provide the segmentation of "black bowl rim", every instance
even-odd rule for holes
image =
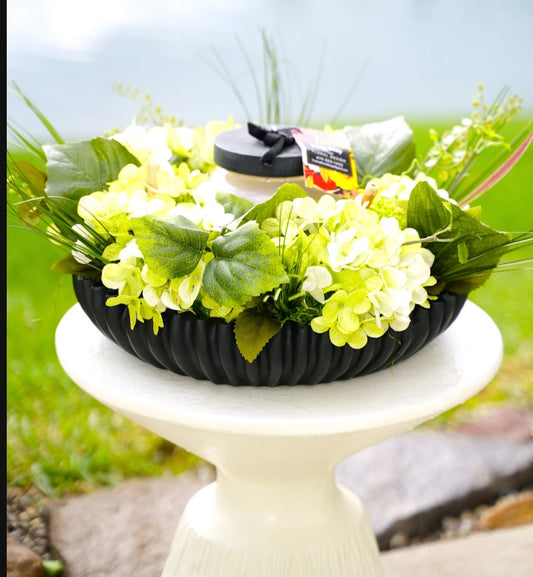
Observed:
[[[271,339],[253,362],[249,363],[242,357],[235,341],[232,324],[218,318],[202,319],[189,312],[179,312],[168,309],[162,314],[164,325],[155,336],[151,321],[136,324],[133,331],[130,327],[129,314],[126,305],[110,307],[105,304],[108,298],[116,295],[117,291],[105,287],[101,281],[73,275],[73,286],[79,304],[96,327],[105,335],[129,353],[154,366],[201,380],[208,380],[214,383],[241,386],[309,385],[349,379],[382,370],[410,357],[442,333],[456,320],[468,296],[451,293],[441,293],[428,309],[417,305],[411,314],[411,323],[405,331],[398,332],[390,329],[381,338],[369,338],[367,345],[361,349],[353,349],[348,345],[337,347],[331,343],[328,334],[317,334],[309,327],[301,327],[290,321]]]

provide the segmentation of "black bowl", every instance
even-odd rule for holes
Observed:
[[[331,343],[328,335],[315,333],[310,327],[302,328],[288,321],[279,333],[273,337],[251,364],[242,357],[236,344],[232,326],[221,319],[203,320],[188,312],[182,313],[168,310],[163,313],[164,327],[154,336],[151,320],[139,323],[131,330],[128,310],[125,305],[107,307],[106,299],[118,293],[107,288],[99,281],[73,276],[74,289],[78,302],[96,327],[104,334],[129,353],[150,364],[183,375],[219,384],[265,386],[327,383],[372,373],[390,366],[413,355],[451,325],[461,310],[468,296],[451,293],[441,294],[428,310],[417,305],[411,315],[411,323],[405,331],[398,332],[391,329],[380,338],[370,338],[363,349],[355,350],[348,346],[337,347]]]

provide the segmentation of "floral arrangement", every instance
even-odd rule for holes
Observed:
[[[289,320],[318,333],[327,333],[334,346],[364,347],[369,338],[379,338],[390,328],[398,332],[407,329],[414,306],[427,307],[443,292],[467,294],[484,283],[506,254],[533,241],[532,232],[510,233],[495,230],[481,222],[480,209],[468,206],[509,171],[530,144],[533,134],[523,133],[511,142],[502,137],[502,127],[520,111],[520,98],[503,94],[491,105],[485,104],[481,86],[471,116],[441,135],[431,131],[433,145],[423,159],[416,156],[412,131],[403,118],[342,128],[353,150],[359,186],[349,197],[326,194],[315,200],[296,184],[284,183],[268,201],[257,204],[215,188],[210,177],[217,168],[213,160],[213,140],[216,135],[235,126],[231,119],[190,128],[167,117],[137,119],[124,130],[80,142],[65,142],[31,102],[20,93],[48,129],[55,142],[42,146],[21,131],[11,128],[19,144],[8,152],[8,204],[20,221],[65,248],[66,256],[52,267],[56,272],[95,278],[117,294],[106,301],[108,306],[126,305],[132,329],[137,323],[151,323],[155,334],[164,324],[163,311],[190,312],[202,319],[220,318],[233,323],[237,345],[246,361],[253,362],[266,344]],[[498,153],[478,171],[479,160],[489,148]]]

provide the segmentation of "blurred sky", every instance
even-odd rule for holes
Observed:
[[[327,123],[337,113],[355,80],[361,80],[343,110],[342,120],[377,120],[399,114],[411,117],[459,116],[470,113],[471,96],[478,82],[484,82],[489,99],[504,85],[523,97],[526,109],[533,110],[533,0],[248,0],[8,0],[7,80],[18,84],[66,138],[92,136],[127,124],[140,108],[112,91],[113,82],[128,84],[151,96],[167,112],[192,125],[233,114],[240,122],[246,119],[233,91],[206,61],[216,63],[215,52],[226,62],[254,114],[257,110],[250,73],[238,42],[262,74],[261,28],[268,32],[284,54],[293,118],[324,57],[313,120]],[[8,94],[8,116],[39,136],[38,125],[17,98]]]

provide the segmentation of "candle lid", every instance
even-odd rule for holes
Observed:
[[[264,128],[253,125],[223,132],[216,136],[214,142],[214,160],[217,165],[227,170],[237,173],[261,177],[291,177],[303,175],[302,155],[300,148],[294,141],[285,143],[281,151],[273,156],[266,154],[274,148],[269,142],[267,137],[266,142],[251,134],[250,131],[257,133],[266,132],[270,135],[279,131],[286,135],[290,135],[290,127],[272,127]]]

